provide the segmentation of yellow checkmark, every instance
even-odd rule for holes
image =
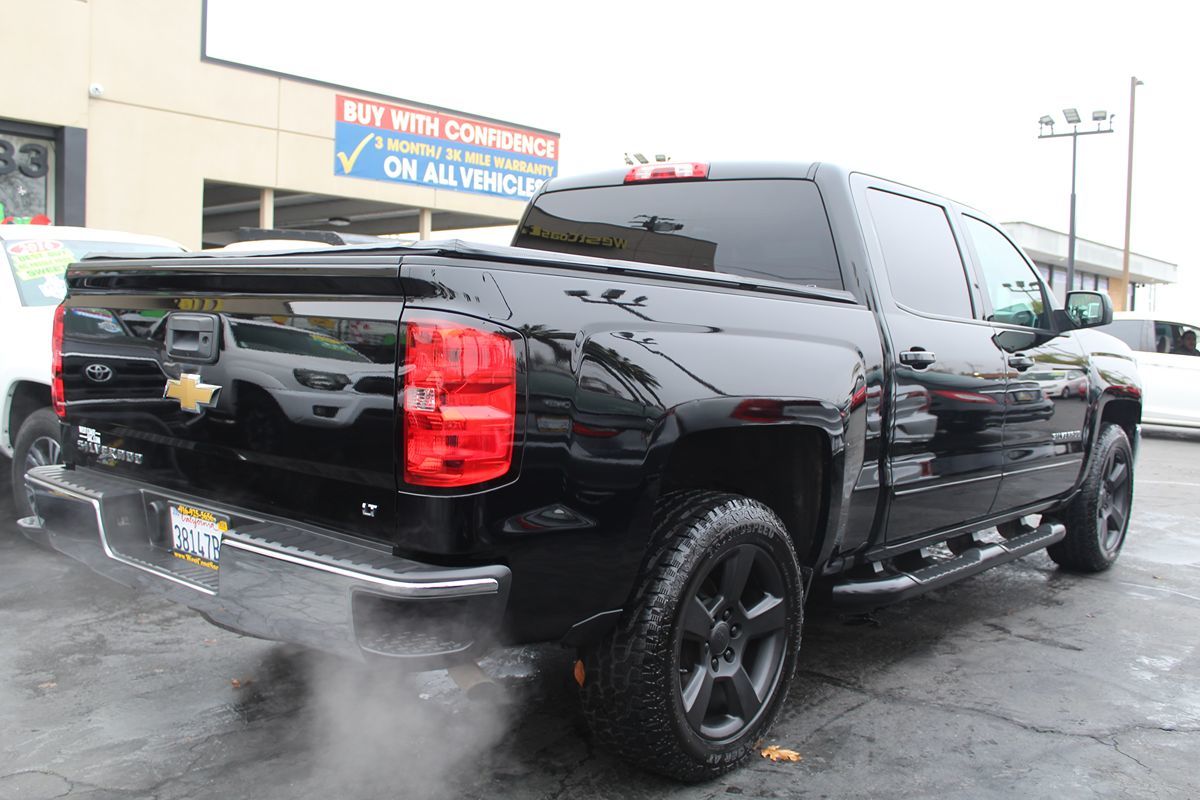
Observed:
[[[349,174],[360,153],[370,140],[374,138],[375,134],[371,133],[366,135],[348,158],[343,152],[337,152],[336,154],[341,164],[345,174]]]

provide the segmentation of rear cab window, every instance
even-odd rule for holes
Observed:
[[[57,305],[66,294],[65,272],[69,265],[90,255],[105,254],[123,254],[138,255],[154,253],[180,252],[179,248],[162,245],[113,241],[89,241],[48,237],[4,240],[3,247],[8,265],[17,287],[21,303],[25,306],[40,306]]]
[[[836,290],[845,289],[826,212],[815,183],[801,179],[745,179],[650,183],[552,191],[537,196],[513,242],[520,247],[710,271]]]
[[[1155,347],[1148,347],[1145,336],[1146,322],[1142,320],[1116,320],[1110,324],[1097,329],[1120,339],[1135,351],[1154,351]],[[1159,344],[1165,347],[1165,341]]]

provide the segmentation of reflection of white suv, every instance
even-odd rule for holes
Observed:
[[[29,467],[58,460],[58,421],[50,407],[50,345],[54,310],[66,292],[64,276],[67,265],[89,255],[105,253],[142,254],[183,251],[181,245],[164,238],[84,228],[37,225],[0,225],[0,453],[13,457],[13,485],[18,518],[29,514],[23,475]]]
[[[1136,311],[1116,313],[1113,324],[1096,329],[1120,338],[1133,349],[1139,372],[1143,380],[1143,422],[1154,424],[1200,427],[1200,358],[1194,349],[1189,351],[1189,342],[1194,343],[1200,328],[1194,318],[1186,321],[1175,315]]]

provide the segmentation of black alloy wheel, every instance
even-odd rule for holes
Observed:
[[[1046,549],[1050,557],[1063,568],[1083,572],[1099,572],[1107,569],[1116,561],[1125,542],[1131,516],[1134,484],[1134,462],[1132,449],[1125,431],[1120,426],[1109,423],[1104,425],[1092,452],[1080,491],[1060,516],[1067,529],[1066,538]]]
[[[1103,467],[1096,521],[1098,538],[1101,547],[1110,558],[1115,558],[1121,547],[1126,534],[1132,502],[1132,469],[1127,451],[1114,447],[1108,454]]]
[[[681,611],[678,662],[680,700],[688,723],[699,736],[717,744],[735,738],[758,718],[779,679],[784,662],[787,620],[784,578],[768,552],[755,544],[738,544],[711,561],[694,579],[687,600]]]
[[[727,772],[748,759],[781,708],[795,670],[803,613],[803,592],[798,561],[790,534],[773,511],[753,499],[725,493],[696,490],[667,494],[656,507],[653,544],[635,590],[614,629],[599,642],[585,649],[581,700],[585,716],[598,743],[645,769],[685,781],[705,781]]]

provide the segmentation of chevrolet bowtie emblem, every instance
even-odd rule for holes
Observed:
[[[211,407],[216,401],[221,386],[202,383],[198,374],[190,374],[184,373],[177,379],[167,379],[163,397],[177,399],[182,410],[194,413],[200,413],[201,406]]]

